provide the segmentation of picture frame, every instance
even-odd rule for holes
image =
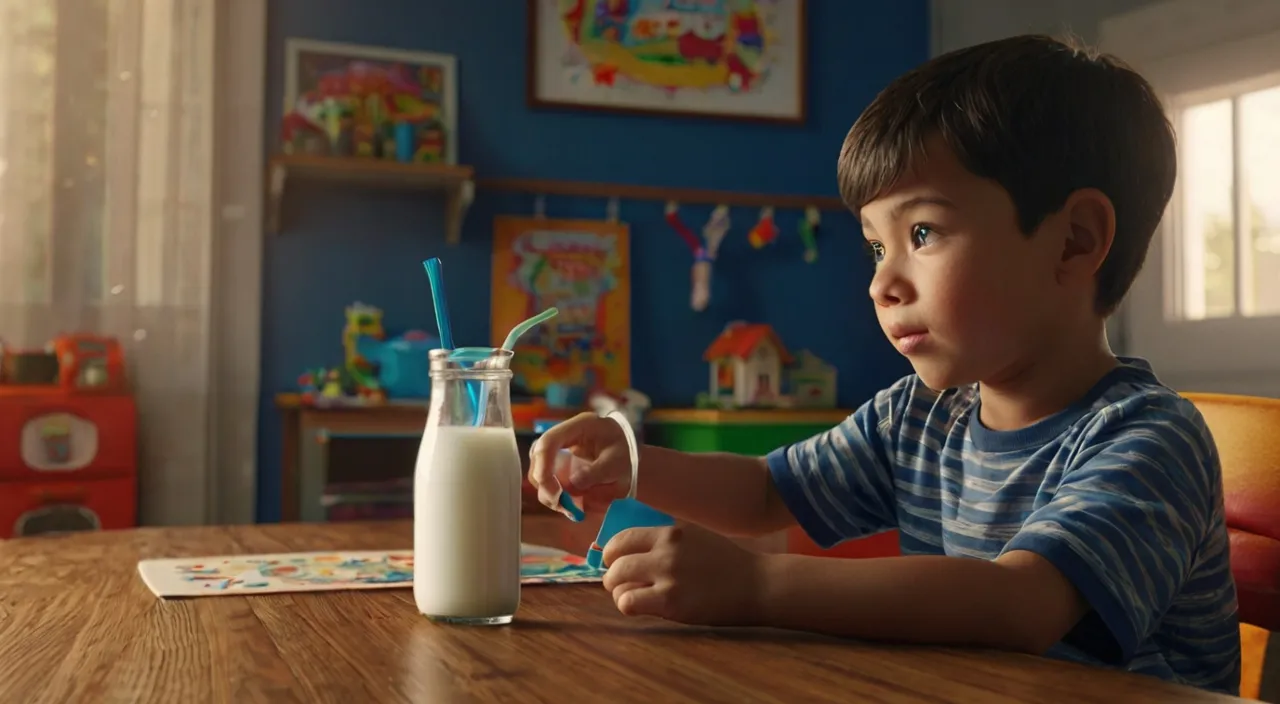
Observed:
[[[497,346],[516,324],[553,305],[559,309],[558,315],[531,330],[517,343],[510,367],[514,375],[513,385],[535,396],[548,396],[555,386],[574,394],[603,388],[617,393],[631,388],[631,312],[630,229],[624,222],[509,216],[494,217],[491,293],[491,337]]]
[[[291,37],[286,39],[285,89],[283,98],[285,114],[298,110],[300,97],[318,92],[322,81],[350,82],[391,81],[394,85],[396,107],[410,114],[415,110],[424,114],[431,113],[443,126],[444,135],[441,162],[451,165],[458,164],[458,101],[457,58],[452,55],[425,51],[407,50]]]
[[[527,0],[527,102],[531,108],[566,108],[628,114],[696,117],[799,125],[806,121],[808,91],[807,0]]]

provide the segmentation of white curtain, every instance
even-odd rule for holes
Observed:
[[[115,336],[123,344],[139,413],[140,520],[148,524],[204,523],[218,519],[219,468],[252,473],[253,441],[237,443],[241,457],[228,457],[216,440],[231,409],[253,425],[257,369],[231,393],[219,388],[218,319],[218,280],[223,205],[216,202],[220,181],[214,150],[219,131],[215,86],[220,55],[216,0],[0,0],[0,340],[17,347],[41,347],[58,332],[91,332]],[[246,324],[258,326],[258,311],[253,311]]]

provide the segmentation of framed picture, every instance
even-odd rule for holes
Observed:
[[[284,105],[286,134],[292,121],[304,126],[331,133],[326,141],[336,144],[347,138],[349,155],[456,164],[458,139],[456,58],[451,55],[290,38],[286,40],[286,68]],[[406,124],[413,133],[406,139]]]
[[[619,112],[696,116],[799,124],[806,119],[807,67],[806,0],[528,0],[529,32],[527,67],[528,100],[531,107],[571,107]]]
[[[495,219],[492,266],[491,337],[498,346],[516,324],[555,305],[559,315],[529,331],[516,345],[511,366],[514,385],[532,395],[547,395],[553,386],[573,390],[579,395],[598,389],[620,392],[630,388],[630,322],[629,229],[625,223],[588,220],[565,220],[500,216]]]

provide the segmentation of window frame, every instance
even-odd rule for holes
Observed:
[[[1164,279],[1164,314],[1170,322],[1191,322],[1220,319],[1254,319],[1280,316],[1280,312],[1255,316],[1247,295],[1252,277],[1251,256],[1252,241],[1247,237],[1251,223],[1249,199],[1239,186],[1244,180],[1241,155],[1246,146],[1241,143],[1242,121],[1240,103],[1245,96],[1260,91],[1280,88],[1280,70],[1180,94],[1164,97],[1165,106],[1176,132],[1181,132],[1183,118],[1187,109],[1225,100],[1230,101],[1232,129],[1231,151],[1232,161],[1232,244],[1233,273],[1232,314],[1223,316],[1186,317],[1189,306],[1186,284],[1186,240],[1184,230],[1183,198],[1185,184],[1179,176],[1163,224],[1156,236],[1164,239],[1165,248],[1164,265],[1168,274]]]

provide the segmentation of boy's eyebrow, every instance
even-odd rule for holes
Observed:
[[[915,208],[926,205],[931,205],[948,209],[954,209],[955,205],[952,201],[944,197],[935,195],[927,196],[922,195],[907,199],[895,205],[890,212],[889,220],[898,220],[907,212]],[[864,230],[869,229],[874,230],[864,217],[860,217],[861,224]]]

